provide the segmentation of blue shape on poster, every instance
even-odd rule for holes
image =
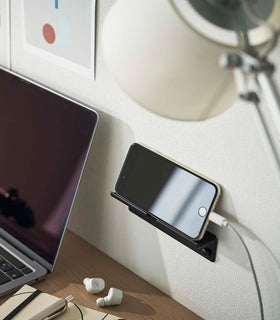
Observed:
[[[71,36],[71,28],[70,23],[68,19],[64,13],[60,10],[58,12],[58,20],[59,40],[59,47],[61,47],[62,48],[67,46],[70,40]]]
[[[58,9],[58,0],[55,0],[55,8]]]

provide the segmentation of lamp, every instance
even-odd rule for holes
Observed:
[[[207,3],[209,8],[216,9],[214,4],[223,1],[204,1],[132,0],[118,0],[113,6],[109,12],[103,27],[103,53],[109,67],[119,84],[127,94],[141,105],[152,111],[169,118],[185,120],[202,120],[218,114],[226,110],[232,103],[236,97],[231,74],[219,68],[218,60],[222,53],[232,48],[238,47],[240,42],[236,32],[207,21],[197,10],[203,11],[204,6],[193,7],[194,3]],[[249,35],[250,39],[254,45],[259,45],[267,41],[269,34],[263,26],[250,29]],[[280,27],[280,1],[275,2],[274,7],[270,3],[274,1],[268,0],[269,5],[265,17]],[[235,25],[229,8],[223,17],[219,20],[229,20],[227,16],[231,18],[231,25]]]
[[[219,67],[219,57],[222,56],[222,65],[233,69],[239,95],[244,99],[253,102],[253,109],[274,168],[280,183],[280,167],[278,157],[259,109],[260,92],[267,100],[278,126],[280,122],[280,98],[272,79],[273,65],[266,61],[266,57],[276,43],[276,34],[272,32],[271,24],[278,31],[280,27],[280,0],[241,0],[118,0],[111,8],[104,23],[102,40],[104,56],[109,68],[119,84],[128,95],[142,106],[156,113],[169,118],[181,120],[203,120],[217,115],[226,110],[236,98],[236,92],[232,74]],[[252,78],[257,87],[255,91],[248,90],[246,75]],[[233,51],[232,54],[222,55],[225,51]]]

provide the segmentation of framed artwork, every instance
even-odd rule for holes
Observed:
[[[38,55],[54,63],[70,69],[83,75],[94,78],[95,46],[95,14],[96,0],[22,0],[24,42],[25,50]]]

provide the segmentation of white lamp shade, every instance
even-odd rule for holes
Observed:
[[[231,72],[221,69],[218,64],[219,58],[224,51],[229,51],[226,46],[218,44],[209,40],[199,33],[193,30],[183,19],[172,1],[162,0],[118,0],[109,11],[103,26],[102,43],[103,53],[108,66],[119,84],[130,97],[144,107],[156,113],[169,118],[184,120],[202,120],[216,115],[226,110],[236,98],[236,94]]]

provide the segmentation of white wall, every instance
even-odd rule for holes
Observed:
[[[9,64],[9,56],[8,52],[9,44],[8,38],[9,40],[9,28],[7,27],[9,24],[9,8],[8,4],[9,4],[8,0],[0,0],[0,64],[3,65],[8,66]]]
[[[225,113],[213,119],[195,123],[174,121],[162,118],[145,110],[132,101],[120,90],[107,69],[103,60],[100,46],[102,26],[106,13],[114,1],[110,0],[98,1],[97,58],[96,81],[87,79],[30,54],[24,51],[22,40],[22,24],[21,7],[18,0],[12,0],[12,65],[13,69],[52,88],[85,103],[97,110],[100,115],[100,123],[72,214],[69,228],[100,249],[202,317],[209,320],[236,319],[259,320],[257,298],[253,280],[243,249],[229,231],[210,226],[219,238],[217,258],[215,263],[210,262],[133,215],[126,207],[110,197],[110,191],[114,190],[114,185],[129,145],[135,141],[143,142],[220,183],[223,188],[223,193],[216,210],[235,222],[249,247],[255,264],[263,296],[266,319],[278,320],[280,313],[280,253],[279,249],[280,237],[280,211],[279,190],[248,106],[244,103],[238,101]],[[279,46],[273,56],[280,65]],[[279,69],[275,75],[280,88]],[[279,144],[279,135],[276,140]]]

